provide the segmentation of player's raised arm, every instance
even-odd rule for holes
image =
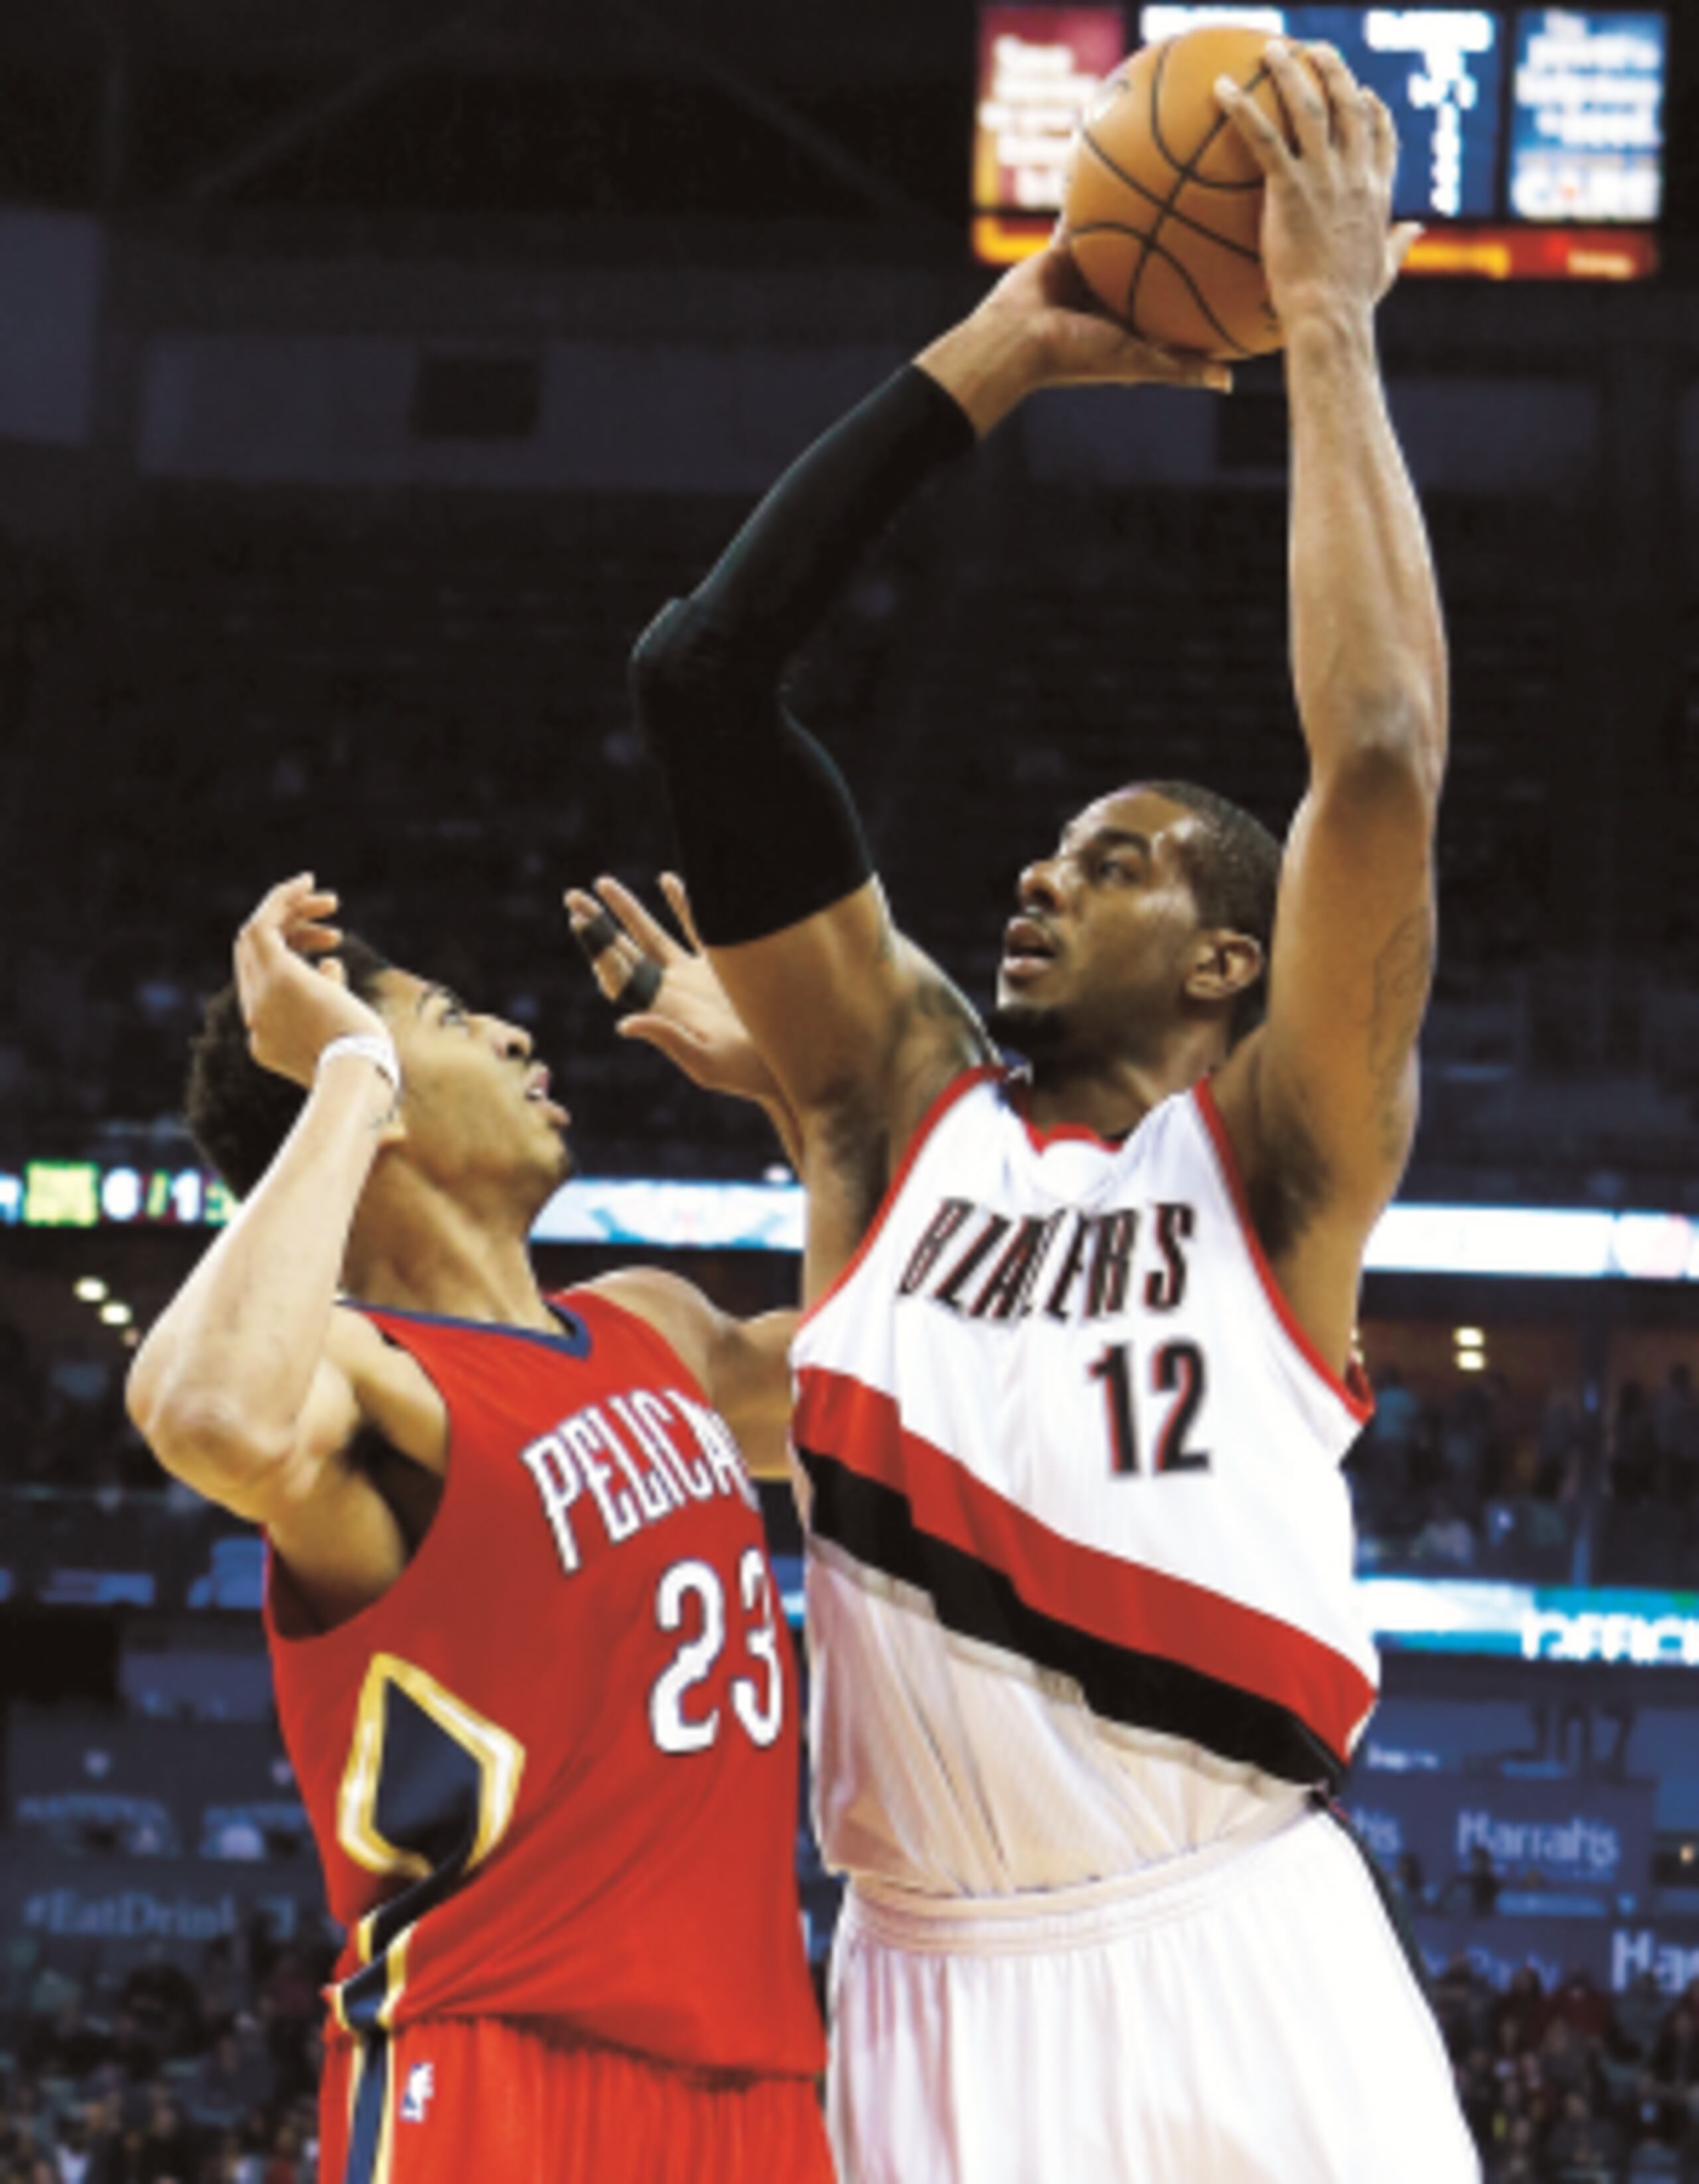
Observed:
[[[398,1086],[392,1041],[380,1017],[334,976],[304,960],[336,942],[325,922],[336,901],[304,877],[272,889],[237,939],[237,983],[255,1059],[311,1089],[308,1101],[277,1158],[148,1334],[130,1373],[126,1396],[132,1419],[163,1465],[211,1500],[265,1527],[322,1602],[354,1606],[376,1594],[404,1561],[404,1546],[385,1503],[366,1481],[336,1461],[360,1428],[371,1389],[386,1371],[381,1340],[365,1323],[335,1309],[343,1261],[357,1204],[381,1145],[393,1130]],[[430,1429],[430,1418],[379,1398],[386,1435],[406,1452],[427,1460],[429,1450],[406,1445]]]
[[[1390,114],[1327,47],[1313,51],[1327,98],[1284,47],[1274,45],[1269,63],[1294,128],[1295,150],[1242,93],[1222,85],[1221,99],[1257,155],[1267,176],[1264,254],[1272,296],[1284,327],[1292,435],[1291,593],[1293,674],[1312,772],[1282,867],[1265,1031],[1223,1075],[1222,1103],[1278,1236],[1314,1228],[1333,1240],[1348,1281],[1323,1278],[1329,1346],[1343,1357],[1361,1245],[1404,1169],[1418,1104],[1415,1044],[1429,989],[1434,933],[1432,855],[1446,745],[1446,656],[1440,603],[1421,512],[1390,420],[1377,360],[1373,316],[1414,231],[1389,226],[1397,141]]]
[[[864,552],[916,490],[1037,386],[1099,381],[1222,383],[1221,368],[1164,356],[1084,308],[1067,254],[1055,248],[1009,275],[977,311],[825,435],[783,478],[695,593],[669,606],[638,645],[632,666],[638,718],[666,779],[682,865],[714,965],[803,1128],[808,1183],[818,1193],[822,1159],[855,1168],[857,1191],[876,1199],[908,1134],[944,1082],[987,1051],[978,1021],[933,965],[894,929],[850,796],[832,761],[784,707],[781,682],[790,658],[818,623]]]

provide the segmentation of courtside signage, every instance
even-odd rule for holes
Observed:
[[[1364,1263],[1369,1273],[1699,1282],[1699,1219],[1682,1213],[1400,1204],[1388,1210],[1371,1237]],[[803,1239],[803,1194],[794,1184],[606,1178],[575,1179],[548,1202],[533,1232],[534,1242],[634,1245],[655,1248],[799,1251]],[[0,1228],[218,1227],[228,1221],[234,1202],[217,1178],[199,1169],[54,1160],[27,1162],[21,1173],[0,1172]]]
[[[1593,1663],[1642,1667],[1699,1667],[1699,1593],[1580,1588],[1546,1588],[1512,1584],[1385,1576],[1361,1578],[1357,1584],[1379,1645],[1385,1651],[1462,1653],[1536,1661]]]

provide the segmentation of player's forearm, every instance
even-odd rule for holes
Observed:
[[[952,398],[982,439],[1030,393],[1038,382],[1038,333],[1030,320],[983,307],[946,332],[918,355],[915,365]]]
[[[1291,608],[1294,676],[1300,712],[1317,777],[1362,755],[1409,760],[1425,789],[1437,796],[1446,755],[1447,673],[1443,621],[1423,520],[1388,412],[1376,358],[1372,319],[1342,310],[1312,316],[1293,329],[1287,347],[1287,376],[1292,426]]]
[[[175,1456],[224,1470],[287,1455],[324,1353],[350,1230],[394,1097],[389,1083],[362,1056],[343,1056],[327,1064],[291,1134],[263,1179],[150,1333],[131,1373],[127,1400],[135,1424],[170,1468]]]
[[[669,604],[632,653],[632,683],[638,724],[665,782],[682,868],[688,880],[700,929],[710,945],[725,946],[779,932],[855,894],[872,870],[851,798],[825,752],[785,710],[779,682],[787,661],[826,612],[867,548],[935,469],[973,443],[972,428],[963,412],[926,374],[910,368],[826,433],[775,488],[694,594]]]
[[[815,442],[779,480],[692,597],[691,604],[719,631],[735,634],[741,660],[774,676],[823,618],[869,548],[938,469],[972,443],[972,428],[960,408],[936,381],[911,367],[874,392]]]

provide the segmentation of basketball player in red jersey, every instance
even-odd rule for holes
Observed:
[[[1433,843],[1447,738],[1446,644],[1422,518],[1384,405],[1373,322],[1409,237],[1389,224],[1396,138],[1386,109],[1321,48],[1324,96],[1279,43],[1267,52],[1291,142],[1228,82],[1220,96],[1267,176],[1264,264],[1283,328],[1292,426],[1292,661],[1311,782],[1284,849],[1223,798],[1180,782],[1135,785],[1093,802],[1020,877],[990,1030],[1027,1060],[1011,1072],[965,1000],[892,922],[841,780],[783,705],[779,678],[869,541],[919,485],[1040,386],[1191,376],[1086,309],[1064,250],[1031,261],[815,447],[781,482],[694,594],[665,611],[634,655],[634,688],[713,965],[799,1117],[810,1212],[793,1436],[807,1493],[815,1779],[824,1854],[851,1879],[834,1960],[832,2133],[849,2184],[1458,2184],[1479,2173],[1437,2031],[1360,1854],[1323,1808],[1373,1706],[1376,1657],[1352,1585],[1350,1506],[1338,1467],[1368,1410],[1348,1365],[1365,1243],[1407,1159],[1434,940]]]
[[[348,1943],[335,1976],[321,2116],[324,2184],[603,2184],[613,2178],[679,2184],[830,2179],[815,2086],[823,2042],[803,1953],[793,1867],[798,1762],[790,1646],[738,1439],[755,1451],[783,1424],[788,1314],[740,1324],[675,1277],[636,1268],[545,1299],[526,1252],[531,1223],[568,1172],[567,1120],[526,1034],[382,960],[326,923],[337,901],[305,876],[271,891],[237,940],[236,989],[212,1006],[191,1079],[191,1126],[244,1203],[142,1346],[129,1386],[131,1414],[167,1469],[267,1534],[266,1622],[282,1727]]]

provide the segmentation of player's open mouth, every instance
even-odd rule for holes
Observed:
[[[547,1067],[535,1071],[528,1084],[524,1096],[527,1103],[540,1106],[549,1119],[560,1128],[565,1128],[571,1119],[568,1111],[549,1098],[551,1078]]]
[[[1023,916],[1011,921],[1006,928],[1000,969],[1006,978],[1019,981],[1037,977],[1055,960],[1056,948],[1048,934],[1037,922]]]

